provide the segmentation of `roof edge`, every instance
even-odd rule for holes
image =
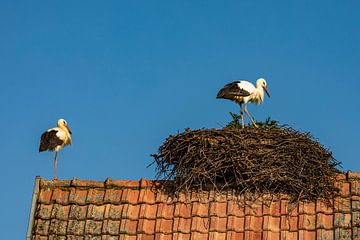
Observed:
[[[37,205],[38,195],[40,187],[40,180],[41,180],[40,176],[36,176],[34,186],[32,198],[31,208],[29,218],[28,227],[26,236],[26,240],[31,240],[32,238],[32,231],[35,219],[35,212]]]
[[[80,180],[75,177],[71,180],[47,180],[41,177],[39,185],[40,189],[51,188],[66,187],[93,188],[132,188],[136,189],[147,188],[151,188],[159,186],[166,181],[162,180],[146,180],[144,177],[139,180],[112,180],[111,178],[107,178],[105,181],[89,180]]]
[[[107,178],[105,181],[89,180],[80,180],[75,177],[71,180],[47,180],[43,178],[37,177],[37,181],[39,181],[39,185],[40,189],[53,188],[60,188],[64,187],[65,188],[69,187],[90,188],[127,188],[138,189],[159,187],[167,181],[165,180],[149,180],[142,178],[139,180],[112,180],[111,178]],[[346,173],[340,173],[335,176],[336,181],[340,181],[356,179],[360,179],[360,172],[355,172],[349,171]]]

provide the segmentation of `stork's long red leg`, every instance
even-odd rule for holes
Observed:
[[[57,150],[55,155],[54,162],[54,180],[53,178],[54,181],[57,180],[56,174],[57,162],[58,152]]]
[[[244,110],[245,112],[248,116],[252,122],[255,127],[258,128],[258,127],[255,122],[252,118],[248,112],[245,103],[244,105]]]
[[[240,104],[240,114],[242,123],[242,127],[243,129],[245,125],[244,124],[243,112],[242,108],[242,104]]]

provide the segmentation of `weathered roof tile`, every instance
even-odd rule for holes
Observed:
[[[341,174],[336,178],[336,185],[339,189],[339,195],[329,201],[325,201],[320,199],[315,202],[301,202],[297,205],[290,205],[286,195],[276,196],[266,195],[254,202],[241,202],[243,198],[238,196],[232,191],[225,191],[221,193],[214,191],[194,191],[172,195],[166,191],[155,189],[162,182],[142,179],[140,181],[114,180],[108,178],[105,182],[81,180],[50,181],[40,180],[35,207],[34,220],[32,232],[32,239],[47,240],[51,239],[90,240],[118,240],[122,239],[145,240],[169,239],[174,240],[204,239],[209,240],[274,239],[278,240],[285,239],[289,240],[310,239],[326,240],[360,238],[360,173],[349,172],[347,175]]]

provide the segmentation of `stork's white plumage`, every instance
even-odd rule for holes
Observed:
[[[218,92],[217,97],[218,98],[228,99],[234,101],[240,105],[240,114],[242,122],[242,126],[244,129],[244,122],[243,115],[242,104],[244,104],[244,110],[247,115],[254,125],[256,127],[258,127],[253,119],[250,115],[247,110],[246,103],[250,102],[258,104],[262,103],[264,100],[264,89],[269,97],[270,96],[265,79],[259,78],[256,82],[256,87],[251,83],[247,81],[242,80],[233,82],[226,85]]]
[[[39,148],[39,152],[46,151],[54,151],[56,152],[54,160],[54,180],[57,180],[56,175],[56,165],[57,161],[58,151],[67,145],[71,145],[72,142],[71,137],[72,132],[71,131],[68,126],[67,122],[63,119],[59,119],[57,123],[57,127],[49,129],[41,135],[40,145]]]

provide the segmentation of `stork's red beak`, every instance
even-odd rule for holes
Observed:
[[[264,89],[266,92],[269,98],[270,98],[270,94],[266,86],[265,85]]]

